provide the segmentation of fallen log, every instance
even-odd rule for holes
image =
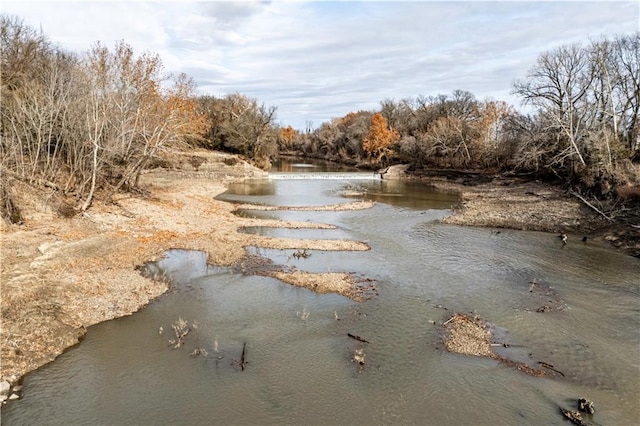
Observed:
[[[611,222],[613,222],[612,218],[608,216],[589,202],[583,197],[571,189],[569,189],[568,192],[582,201],[582,202],[595,211],[606,219]]]
[[[559,374],[563,377],[565,377],[565,374],[558,370],[554,368],[554,366],[545,362],[541,361],[539,361],[538,364],[545,368],[546,368]]]
[[[351,333],[347,333],[348,336],[354,339],[364,343],[370,343],[369,341],[359,336],[355,335]]]
[[[580,413],[576,411],[567,410],[561,407],[559,407],[561,413],[564,417],[564,418],[568,420],[572,423],[577,426],[586,426],[587,424],[582,417],[581,413]]]

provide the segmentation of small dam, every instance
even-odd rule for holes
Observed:
[[[269,173],[268,178],[271,180],[343,180],[347,181],[354,180],[381,180],[381,175],[376,172],[278,172],[276,173]]]

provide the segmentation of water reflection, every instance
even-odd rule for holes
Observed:
[[[424,210],[429,209],[449,209],[455,203],[459,201],[459,197],[452,193],[439,192],[423,183],[398,180],[384,180],[380,179],[360,182],[346,186],[343,192],[348,196],[361,198],[367,200],[389,204],[400,207]]]
[[[240,195],[274,195],[276,192],[276,186],[274,182],[268,179],[249,179],[242,182],[231,183],[227,191],[227,194]]]

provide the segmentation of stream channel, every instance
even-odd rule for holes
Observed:
[[[302,270],[316,272],[351,272],[374,281],[380,295],[362,304],[335,294],[317,294],[267,277],[238,275],[227,268],[207,265],[204,253],[174,250],[158,266],[176,282],[172,290],[135,315],[91,326],[84,341],[46,366],[25,376],[23,398],[2,408],[3,425],[111,425],[272,424],[567,425],[557,406],[573,409],[582,396],[595,402],[594,424],[627,425],[640,423],[640,261],[609,249],[579,242],[575,237],[566,247],[554,234],[444,225],[438,222],[458,200],[454,196],[436,193],[421,184],[378,180],[371,174],[349,174],[289,179],[284,175],[232,185],[220,198],[230,201],[289,206],[322,205],[355,201],[341,195],[346,187],[377,203],[371,209],[355,211],[242,211],[241,215],[336,224],[333,230],[254,228],[244,230],[271,236],[294,238],[350,239],[369,243],[370,252],[311,252],[309,257],[296,259],[290,250],[247,248],[250,252]],[[440,325],[455,312],[477,315],[491,323],[495,341],[509,344],[500,355],[536,366],[538,361],[553,365],[565,377],[543,378],[530,376],[495,360],[444,352]],[[171,326],[181,317],[191,329],[181,348],[173,349],[168,342],[175,335]],[[280,171],[306,173],[321,170],[318,163],[287,163]],[[365,352],[364,367],[351,360],[356,348]],[[243,371],[239,364],[244,343],[248,362]],[[533,279],[545,292],[529,292]],[[367,344],[348,337],[348,332],[369,340]],[[547,304],[552,310],[536,312]]]

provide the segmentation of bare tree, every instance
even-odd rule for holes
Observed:
[[[636,151],[640,151],[640,125],[639,121],[640,113],[640,32],[636,32],[630,35],[617,38],[613,43],[613,55],[617,66],[616,70],[618,74],[617,79],[618,84],[614,90],[620,100],[620,124],[624,130],[623,137],[627,142],[629,149]]]
[[[233,93],[220,98],[204,97],[199,99],[200,109],[205,112],[210,121],[211,129],[208,136],[210,145],[220,147],[240,154],[255,161],[259,166],[268,168],[270,162],[277,154],[278,131],[274,124],[276,116],[276,107],[268,107],[254,99],[238,93]]]
[[[540,55],[536,64],[529,73],[527,79],[516,81],[514,85],[515,93],[521,96],[525,102],[537,107],[548,116],[552,125],[562,134],[569,145],[568,149],[561,149],[553,162],[562,162],[566,157],[575,155],[582,165],[586,165],[584,157],[582,144],[586,133],[585,118],[589,111],[584,106],[587,96],[587,92],[594,78],[591,68],[587,52],[578,45],[564,46]]]

